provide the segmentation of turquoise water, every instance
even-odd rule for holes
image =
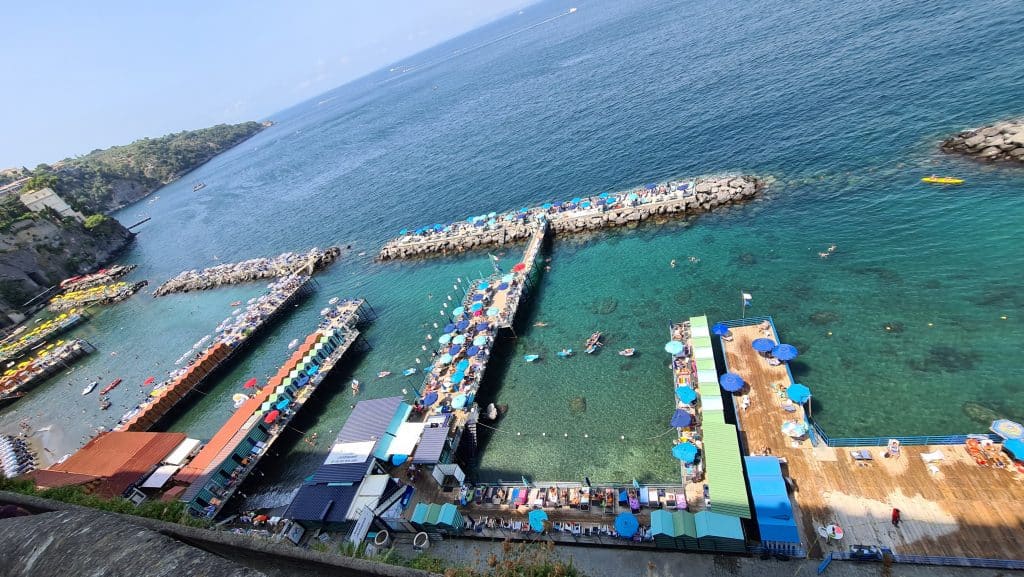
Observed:
[[[125,261],[140,264],[133,277],[160,282],[184,269],[326,244],[352,245],[340,262],[318,277],[319,289],[171,428],[207,439],[228,416],[231,395],[247,377],[270,375],[287,357],[286,343],[313,330],[317,312],[331,296],[365,296],[380,315],[365,333],[373,349],[336,374],[319,407],[308,407],[294,427],[330,439],[354,403],[344,384],[354,376],[363,381],[362,399],[399,393],[415,381],[397,376],[376,380],[375,372],[411,366],[453,280],[489,270],[485,254],[418,262],[373,263],[377,248],[399,229],[682,176],[735,170],[777,178],[763,199],[689,221],[556,240],[550,264],[516,333],[488,374],[491,393],[512,409],[487,445],[476,474],[479,478],[672,481],[679,478],[664,434],[672,404],[663,346],[669,322],[700,313],[717,320],[739,317],[740,291],[753,293],[752,315],[771,314],[784,337],[803,351],[793,370],[816,393],[815,415],[833,436],[953,433],[985,430],[989,414],[1024,418],[1024,399],[1017,350],[1022,342],[1024,171],[941,156],[935,145],[948,132],[1021,113],[1021,5],[1015,2],[846,4],[752,2],[736,6],[601,2],[543,3],[399,64],[420,66],[406,75],[382,71],[273,116],[277,125],[203,167],[186,180],[208,183],[199,194],[181,182],[118,215],[125,222],[152,215]],[[166,368],[260,285],[154,299],[144,294],[103,312],[78,331],[101,349],[68,376],[45,385],[0,416],[5,431],[27,415],[36,426],[55,426],[47,445],[58,454],[70,451],[91,426],[108,425],[137,400],[141,380]],[[322,459],[327,449],[299,443],[266,468],[264,482],[250,492],[255,503],[278,504]],[[121,408],[102,413],[77,391],[96,375],[127,381],[112,395]],[[565,345],[576,348],[596,328],[609,335],[606,351],[563,361],[553,354]],[[961,176],[968,182],[959,188],[925,187],[918,180],[931,172]],[[576,5],[579,12],[525,30]],[[640,350],[632,360],[614,354],[628,345]],[[834,242],[839,250],[826,261],[816,255]],[[526,352],[544,355],[536,365],[520,361]]]

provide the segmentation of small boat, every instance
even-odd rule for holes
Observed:
[[[562,358],[568,358],[574,355],[574,353],[573,349],[569,348],[561,350],[557,354],[558,356]]]
[[[110,408],[112,404],[110,400],[106,398],[102,397],[101,398],[99,406],[100,410],[106,410]]]
[[[294,339],[290,342],[289,342],[287,347],[289,350],[294,348],[296,347],[298,343],[298,339]]]
[[[192,189],[194,193],[206,187],[206,184],[202,182],[199,182],[194,184]]]
[[[100,395],[104,395],[108,393],[118,386],[122,382],[122,378],[117,378],[114,380],[100,391]]]
[[[377,375],[378,378],[384,378],[392,374],[390,371],[380,371]]]
[[[233,307],[237,307],[241,305],[241,301],[236,301],[238,300],[231,302],[229,306]]]
[[[533,362],[539,359],[541,355],[531,354],[527,354],[529,355],[524,355],[524,360],[529,363],[529,362]]]
[[[329,305],[334,305],[338,303],[339,301],[339,297],[332,297],[328,302]]]
[[[84,395],[82,396],[87,395],[93,391],[98,385],[98,381],[94,381],[85,386],[81,394]]]
[[[403,371],[403,376],[409,376],[414,374],[418,371],[417,370],[414,366],[413,368],[409,368]]]
[[[600,331],[594,333],[587,339],[585,352],[588,354],[594,353],[602,344],[600,341],[602,334]]]
[[[952,177],[943,177],[932,175],[927,177],[921,178],[922,182],[936,184],[961,184],[965,181],[963,179]]]
[[[628,348],[618,352],[619,356],[629,357],[633,356],[635,353],[635,348]]]

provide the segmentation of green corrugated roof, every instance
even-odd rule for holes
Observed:
[[[720,410],[704,410],[701,412],[702,418],[702,423],[713,422],[721,424],[725,423],[724,412]]]
[[[739,540],[743,542],[744,536],[739,518],[710,511],[701,511],[694,515],[698,538],[710,537],[714,537]]]
[[[751,519],[750,508],[742,465],[742,459],[735,427],[711,417],[711,412],[707,412],[702,422],[703,450],[707,481],[711,499],[711,509],[716,512],[736,517]]]
[[[677,536],[697,538],[697,528],[695,522],[694,515],[688,511],[676,511],[674,515],[674,521],[676,530],[678,531]]]
[[[716,365],[713,359],[700,359],[696,360],[697,370],[709,370],[716,371]]]
[[[674,538],[680,534],[676,532],[672,513],[666,510],[656,510],[651,513],[651,532],[653,536],[663,535],[667,535]]]
[[[712,347],[712,342],[710,337],[706,336],[701,336],[697,337],[691,337],[691,343],[694,348],[701,347]]]
[[[707,317],[702,315],[703,316],[693,317],[689,318],[691,327],[697,327],[699,326],[704,327],[708,327],[708,322]]]

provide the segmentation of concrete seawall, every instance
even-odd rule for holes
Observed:
[[[378,257],[385,260],[456,254],[472,250],[524,242],[531,238],[535,230],[534,219],[542,216],[547,219],[551,231],[556,234],[578,233],[628,225],[658,218],[678,218],[749,200],[765,187],[764,181],[754,176],[725,176],[697,180],[678,187],[670,186],[619,193],[602,198],[586,199],[568,209],[547,205],[524,212],[494,215],[486,225],[460,223],[447,227],[442,231],[430,231],[416,235],[405,235],[386,242]]]

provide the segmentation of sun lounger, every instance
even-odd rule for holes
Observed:
[[[869,461],[873,460],[870,452],[865,449],[859,450],[853,450],[849,452],[852,458],[858,461]]]
[[[647,488],[646,490],[647,498],[646,503],[651,507],[660,507],[660,504],[658,500],[658,493],[657,489],[653,488]],[[644,503],[643,498],[640,502]]]
[[[944,456],[941,450],[937,450],[930,453],[923,453],[920,455],[925,463],[931,463],[943,460]]]
[[[665,496],[665,506],[669,508],[675,508],[676,504],[676,496],[674,492],[668,492]]]
[[[585,487],[580,490],[579,505],[579,509],[582,511],[590,511],[590,491],[589,487]]]

